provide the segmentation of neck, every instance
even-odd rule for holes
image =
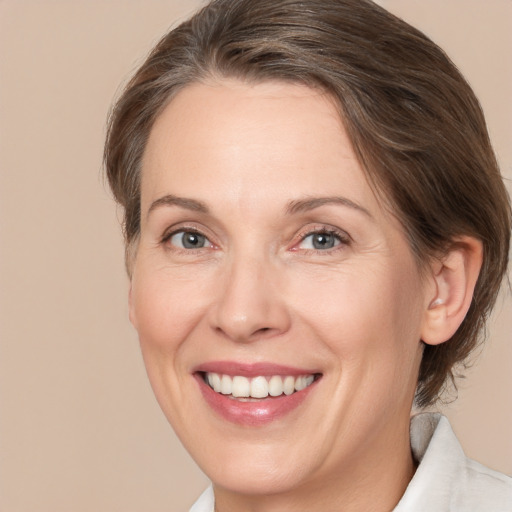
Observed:
[[[378,441],[372,442],[353,455],[350,461],[343,461],[342,467],[330,468],[297,487],[275,494],[253,494],[249,495],[232,492],[218,486],[214,486],[216,505],[215,512],[308,512],[312,510],[321,510],[325,512],[391,512],[400,500],[414,474],[415,464],[410,450],[409,423],[408,419],[401,429],[385,433],[384,440],[380,435]]]

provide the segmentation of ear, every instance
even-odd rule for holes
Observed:
[[[426,344],[437,345],[450,339],[455,333],[464,319],[472,302],[473,294],[482,263],[483,251],[482,242],[472,237],[467,236],[456,239],[447,254],[432,264],[432,291],[428,297],[422,325],[422,339]]]

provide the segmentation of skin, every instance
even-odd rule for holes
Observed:
[[[429,307],[442,289],[444,304],[452,304],[448,291],[456,273],[440,263],[427,277],[420,272],[399,222],[376,199],[354,154],[334,104],[328,96],[304,86],[274,82],[251,85],[236,81],[221,80],[187,86],[170,102],[152,127],[142,166],[141,234],[133,268],[130,296],[130,318],[138,332],[148,375],[160,407],[192,456],[214,483],[217,511],[389,511],[397,504],[415,470],[409,446],[409,418],[422,352],[421,337],[435,344],[448,338],[447,320],[457,305]],[[273,363],[315,370],[323,375],[299,407],[275,421],[258,427],[237,425],[217,415],[204,400],[192,370],[200,364],[217,360]],[[190,250],[179,246],[180,231],[196,230],[207,238],[204,247]],[[314,249],[310,234],[315,230],[335,232],[336,245],[329,249]],[[345,203],[331,202],[289,211],[294,201],[341,196]],[[194,203],[166,204],[160,199],[169,195],[201,202],[209,211],[199,211]]]

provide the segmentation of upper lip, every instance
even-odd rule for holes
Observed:
[[[215,373],[233,376],[244,376],[250,378],[260,376],[271,376],[275,375],[290,376],[295,376],[315,374],[321,373],[319,371],[308,369],[266,362],[247,363],[234,361],[211,361],[200,364],[192,370],[196,373],[200,372],[205,373]]]

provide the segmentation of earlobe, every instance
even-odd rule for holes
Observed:
[[[471,237],[461,237],[456,239],[447,254],[437,261],[432,267],[433,294],[428,298],[422,329],[422,339],[426,344],[435,345],[448,341],[455,333],[464,319],[471,304],[475,287],[482,263],[483,248],[481,241]]]

